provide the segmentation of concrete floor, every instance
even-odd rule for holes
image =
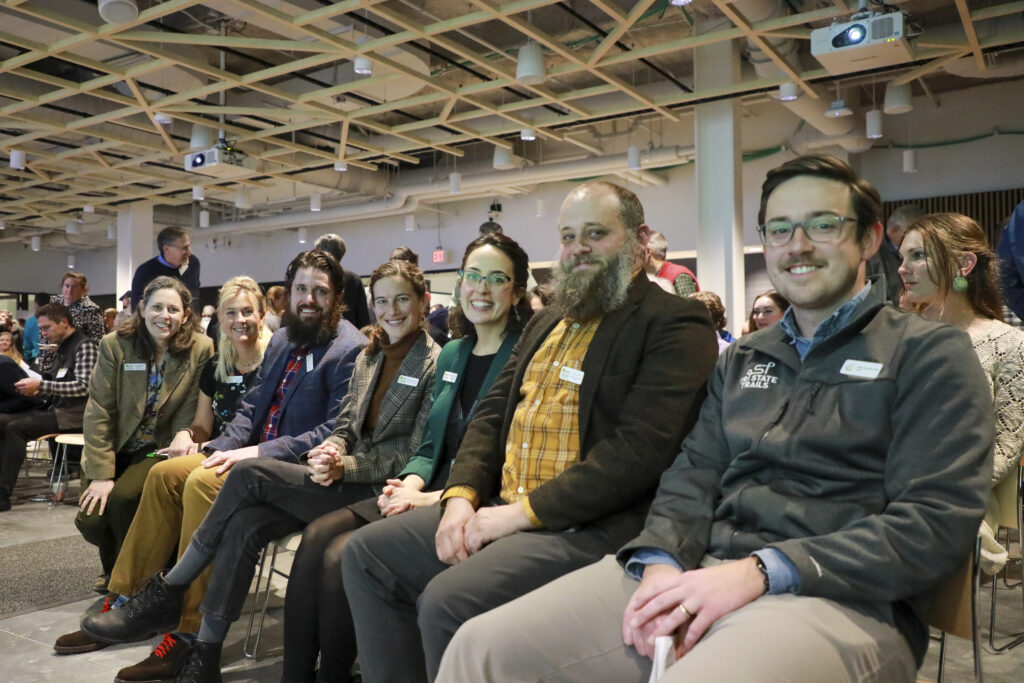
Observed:
[[[60,681],[86,683],[111,681],[118,670],[143,660],[160,641],[159,637],[146,642],[110,647],[93,653],[59,657],[52,652],[53,641],[61,634],[75,630],[82,615],[97,600],[94,595],[79,601],[0,619],[0,660],[3,668],[0,679],[9,683]],[[226,641],[223,658],[224,681],[279,681],[281,674],[280,648],[282,640],[281,606],[284,594],[284,580],[275,579],[260,650],[271,654],[257,661],[243,657],[242,644],[248,623],[248,614],[234,624]],[[48,506],[36,503],[19,503],[10,512],[0,513],[0,548],[30,541],[76,535],[73,519],[77,508],[67,505]],[[1024,644],[1002,655],[983,652],[984,679],[990,683],[1017,683],[1024,679]],[[999,600],[997,634],[1024,631],[1024,610],[1019,589],[1009,590],[1001,588],[997,593]],[[951,637],[947,649],[947,671],[943,679],[957,683],[973,680],[972,656],[969,641]],[[934,681],[937,668],[938,643],[934,639],[918,678]],[[988,634],[989,588],[982,588],[980,615],[983,633]],[[277,564],[286,570],[291,555],[283,552]],[[76,482],[69,493],[77,494]]]

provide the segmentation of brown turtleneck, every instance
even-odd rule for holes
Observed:
[[[364,424],[364,433],[371,434],[376,425],[380,406],[387,390],[395,376],[402,362],[413,345],[424,332],[416,330],[394,344],[381,344],[379,353],[384,355],[383,363],[371,399]]]

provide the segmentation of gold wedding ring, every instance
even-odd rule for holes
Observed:
[[[693,616],[685,607],[681,602],[678,606],[678,608],[683,614],[686,620],[689,620],[693,618]]]

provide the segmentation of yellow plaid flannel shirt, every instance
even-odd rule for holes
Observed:
[[[509,503],[521,502],[528,518],[537,528],[543,525],[530,506],[528,496],[534,489],[558,475],[580,458],[579,411],[579,381],[583,360],[600,322],[601,318],[583,323],[562,320],[553,328],[531,360],[526,370],[505,448],[505,461],[502,471],[501,498]],[[452,487],[443,498],[462,497],[471,501],[476,508],[480,502],[478,493],[468,487]]]

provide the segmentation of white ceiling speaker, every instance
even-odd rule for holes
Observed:
[[[833,118],[838,118],[852,115],[853,113],[852,109],[847,106],[842,98],[839,98],[832,102],[830,108],[825,113],[826,116]]]
[[[641,170],[640,152],[640,148],[635,145],[630,145],[627,149],[627,166],[629,170]]]
[[[869,139],[880,139],[883,135],[882,111],[878,109],[871,109],[866,113],[865,120],[865,125],[866,137]]]
[[[308,240],[308,233],[307,228],[301,226],[298,230],[298,242],[301,244],[306,244]]]
[[[499,170],[509,170],[515,168],[512,152],[506,148],[495,145],[494,150],[492,164],[494,169]]]
[[[310,197],[310,211],[315,212],[320,212],[322,207],[321,202],[321,195],[318,193],[313,193]]]
[[[883,110],[885,114],[894,115],[910,112],[913,109],[911,85],[907,84],[898,85],[892,82],[887,84],[884,97]]]
[[[135,20],[138,16],[138,8],[135,0],[98,0],[98,11],[101,18],[106,22],[110,24],[124,24]]]
[[[797,84],[790,81],[788,81],[781,84],[779,88],[779,99],[784,102],[794,101],[799,98],[800,92]]]
[[[16,149],[11,149],[9,152],[9,164],[11,168],[24,171],[26,162],[26,156],[24,151]]]
[[[213,147],[217,142],[217,132],[212,128],[199,124],[193,124],[190,139],[190,150],[204,150]]]
[[[538,43],[529,42],[519,49],[517,62],[516,79],[519,83],[527,85],[540,85],[546,78],[546,72],[542,48]]]
[[[241,209],[249,209],[253,208],[253,203],[247,190],[243,189],[236,190],[236,193],[234,203],[235,207]]]

